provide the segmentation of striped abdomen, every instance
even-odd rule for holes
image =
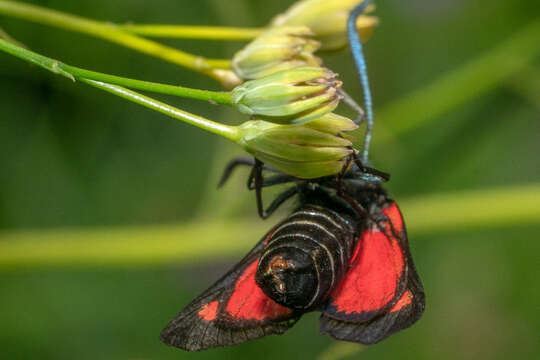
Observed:
[[[309,309],[315,307],[325,300],[344,275],[347,269],[354,241],[354,228],[349,219],[332,210],[317,206],[307,205],[292,214],[276,228],[269,238],[259,261],[256,277],[257,284],[268,296],[278,303],[294,309]]]

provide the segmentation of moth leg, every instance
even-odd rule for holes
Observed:
[[[247,166],[251,167],[255,166],[256,162],[254,158],[246,157],[238,157],[233,159],[227,164],[225,168],[218,184],[218,188],[222,187],[229,179],[235,169],[240,166]],[[266,165],[263,165],[264,170],[276,173],[280,173],[280,171]]]
[[[353,159],[350,155],[346,160],[345,163],[340,171],[336,176],[336,181],[337,195],[340,196],[343,194],[342,183],[342,179],[347,175],[348,171],[348,169]]]
[[[323,192],[328,198],[328,200],[334,202],[335,204],[347,209],[353,213],[359,216],[364,215],[364,216],[368,213],[366,209],[359,203],[355,201],[351,198],[346,196],[344,197],[340,196],[336,196],[336,191],[334,188],[323,186],[319,186],[319,189],[323,191]]]
[[[252,169],[252,170],[248,179],[248,189],[254,182],[254,188],[256,195],[256,199],[258,214],[262,219],[265,219],[265,215],[262,197],[262,186],[263,182],[262,169],[264,164],[259,160],[255,158],[255,164]]]
[[[255,158],[255,164],[252,169],[251,173],[248,180],[248,186],[254,182],[254,188],[256,195],[256,199],[258,214],[262,219],[266,219],[284,202],[288,199],[296,194],[298,190],[296,186],[293,187],[285,191],[276,197],[269,207],[265,211],[264,209],[262,197],[262,189],[264,186],[264,180],[262,175],[263,163],[259,160]],[[282,184],[283,183],[293,181],[289,178],[282,177],[284,178],[277,179],[278,174],[275,178],[277,180],[283,180]]]
[[[365,173],[366,171],[366,167],[365,167],[363,162],[359,159],[356,152],[354,152],[351,156],[352,160],[357,167],[358,167],[361,172]]]
[[[239,166],[251,166],[252,168],[247,181],[247,186],[249,190],[255,190],[256,194],[256,199],[258,214],[262,219],[266,219],[285,201],[296,194],[297,190],[293,192],[291,189],[297,189],[294,187],[284,192],[277,197],[265,211],[262,198],[262,189],[266,187],[293,182],[299,179],[291,175],[288,175],[267,165],[255,158],[238,157],[232,160],[228,163],[220,180],[218,187],[221,187],[230,177],[233,171]],[[266,179],[263,176],[262,171],[265,170],[277,174]]]
[[[386,173],[370,167],[364,165],[364,163],[359,158],[356,152],[351,155],[352,159],[358,170],[353,167],[352,171],[348,172],[342,176],[342,179],[347,178],[351,173],[360,172],[360,177],[367,181],[372,182],[386,182],[390,180],[390,175]],[[358,178],[358,173],[354,177]]]
[[[298,186],[294,186],[290,188],[281,193],[277,196],[263,213],[261,217],[265,219],[272,215],[283,203],[298,193]]]
[[[348,169],[351,163],[355,158],[355,153],[353,155],[347,158],[346,162],[340,172],[336,177],[336,183],[337,191],[336,192],[338,197],[346,201],[354,210],[358,216],[366,215],[367,213],[366,209],[359,203],[351,197],[346,194],[343,190],[343,178],[347,175]]]
[[[299,179],[295,177],[290,175],[284,174],[278,174],[267,178],[263,178],[263,181],[261,185],[262,188],[293,182],[298,180]],[[248,184],[249,191],[250,190],[254,190],[255,188],[253,182],[252,184]]]

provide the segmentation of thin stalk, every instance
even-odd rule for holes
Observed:
[[[232,100],[229,92],[219,91],[211,91],[177,86],[138,80],[95,72],[59,63],[59,67],[71,73],[77,78],[100,81],[114,85],[122,86],[137,90],[146,91],[188,98],[205,101],[210,101],[221,104],[232,105]]]
[[[438,117],[473,99],[483,95],[503,84],[510,78],[529,66],[540,56],[540,20],[536,20],[511,35],[492,50],[472,60],[464,65],[441,76],[431,83],[404,96],[377,111],[378,117],[378,122],[385,125],[389,134],[380,133],[377,137],[377,141],[380,145],[388,140],[394,135],[401,135],[422,126],[431,121],[436,121]]]
[[[252,220],[242,221],[228,220],[224,221],[195,221],[181,225],[165,226],[114,227],[85,229],[64,229],[17,231],[0,233],[0,271],[24,268],[37,268],[47,266],[138,266],[142,265],[157,266],[168,264],[191,264],[209,261],[246,252],[253,244],[254,239],[259,238],[267,229],[267,223]],[[540,224],[540,184],[424,196],[400,202],[410,235],[415,236],[459,229],[482,228],[493,228],[529,224]]]
[[[243,28],[229,27],[207,26],[164,25],[148,24],[126,24],[124,25],[117,25],[117,28],[127,32],[148,37],[169,38],[205,39],[208,40],[250,40],[256,37],[265,30],[261,28]]]
[[[91,80],[102,81],[110,84],[124,86],[133,89],[141,90],[201,100],[208,101],[213,101],[217,103],[230,105],[232,104],[231,95],[227,92],[220,92],[195,89],[152,82],[138,80],[112,75],[96,72],[68,65],[53,59],[44,56],[23,48],[11,42],[0,39],[0,51],[4,51],[23,60],[30,62],[55,73],[65,76],[73,80],[85,78]]]
[[[119,86],[113,85],[98,81],[81,78],[80,81],[128,100],[187,123],[209,132],[219,135],[236,142],[238,140],[239,132],[237,127],[221,124],[191,113],[179,109],[170,105],[133,91]]]
[[[181,51],[125,32],[110,24],[89,19],[33,5],[10,1],[0,0],[0,14],[9,16],[82,33],[103,39],[170,62],[204,74],[222,83],[230,81],[227,74],[222,70],[230,68],[230,61],[221,59],[208,59]]]
[[[21,47],[25,48],[26,46],[20,42],[19,42],[11,37],[11,36],[0,27],[0,39],[3,39],[20,47]]]
[[[238,128],[214,122],[208,119],[195,115],[128,89],[123,87],[89,79],[82,77],[78,77],[78,80],[144,106],[202,129],[234,141],[238,140]],[[19,47],[0,38],[0,50],[4,51],[48,70],[52,72],[67,77],[75,82],[76,76],[69,71],[75,69],[52,59],[48,58],[28,50]],[[160,88],[160,84],[147,83],[124,78],[101,74],[104,77],[114,80],[120,79],[122,82],[134,85],[144,85],[148,88]],[[91,75],[100,74],[80,69],[84,73]],[[166,90],[171,88],[165,87]]]

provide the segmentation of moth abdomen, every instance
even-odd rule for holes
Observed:
[[[349,219],[329,209],[311,205],[307,205],[292,214],[276,228],[268,240],[259,262],[256,277],[257,283],[264,292],[276,302],[288,307],[296,309],[311,309],[322,303],[346,272],[354,240],[354,231]]]

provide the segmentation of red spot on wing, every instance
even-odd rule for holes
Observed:
[[[414,296],[410,290],[407,290],[398,301],[390,310],[389,312],[396,312],[411,304]]]
[[[398,284],[404,270],[405,260],[398,240],[393,236],[389,236],[375,228],[365,230],[358,242],[350,263],[350,269],[340,284],[332,293],[330,304],[339,312],[348,315],[352,314],[357,315],[364,313],[375,312],[383,308],[397,296]]]
[[[238,280],[226,306],[226,310],[234,319],[251,320],[256,320],[261,321],[269,318],[272,319],[282,317],[291,314],[292,310],[276,303],[263,292],[255,282],[255,275],[257,268],[258,261],[255,261],[249,266]]]
[[[203,319],[207,321],[213,321],[216,317],[219,303],[217,300],[202,305],[200,311],[198,312],[198,316]]]
[[[400,211],[396,203],[394,202],[388,207],[383,209],[383,214],[388,217],[389,221],[395,232],[400,233],[404,230],[403,221],[403,219]]]

